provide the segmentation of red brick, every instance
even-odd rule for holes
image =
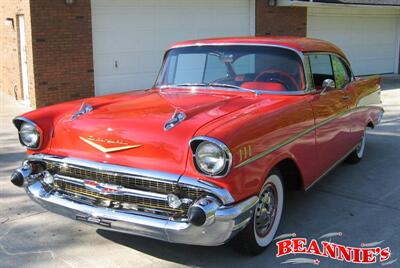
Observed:
[[[288,35],[306,37],[307,19],[307,7],[270,7],[267,5],[268,1],[264,0],[256,0],[256,35],[272,35],[277,36]]]

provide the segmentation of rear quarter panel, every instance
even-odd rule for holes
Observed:
[[[352,83],[350,87],[346,89],[352,97],[352,101],[351,105],[352,115],[351,135],[354,144],[357,144],[363,133],[366,126],[371,122],[374,126],[378,124],[380,114],[383,112],[381,98],[381,88],[380,86],[381,78],[377,76],[372,77],[358,78]]]

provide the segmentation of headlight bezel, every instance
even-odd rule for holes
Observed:
[[[228,174],[231,169],[232,163],[232,155],[228,147],[224,143],[217,139],[206,136],[199,136],[194,138],[190,140],[190,145],[192,152],[192,158],[193,164],[198,172],[204,176],[212,178],[220,178],[224,177]],[[208,172],[204,170],[199,166],[197,156],[197,150],[199,146],[204,143],[209,143],[219,148],[224,155],[224,159],[225,163],[220,171],[213,173]]]
[[[22,145],[29,150],[39,150],[41,146],[43,138],[42,132],[40,128],[37,125],[37,124],[30,120],[22,117],[18,117],[13,120],[13,122],[14,124],[18,130],[18,134],[19,140]],[[33,127],[38,136],[38,140],[34,145],[30,146],[25,143],[22,138],[20,133],[21,129],[24,124],[25,124],[29,125]]]

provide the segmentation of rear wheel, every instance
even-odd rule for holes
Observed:
[[[366,139],[366,130],[364,130],[364,132],[359,143],[353,152],[347,157],[345,161],[348,163],[353,164],[360,162],[363,157],[365,149]]]
[[[254,214],[250,222],[247,226],[236,238],[236,247],[242,252],[249,255],[256,255],[262,252],[272,241],[278,229],[282,215],[284,203],[284,188],[281,173],[277,170],[275,170],[270,173],[259,194],[259,201],[256,206]]]

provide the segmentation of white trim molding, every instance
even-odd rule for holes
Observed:
[[[400,9],[400,6],[382,5],[377,5],[357,4],[347,4],[331,3],[327,3],[315,2],[312,0],[307,1],[287,0],[277,0],[277,5],[279,6],[300,7],[343,7],[364,8],[385,8],[396,9]]]
[[[250,20],[249,24],[250,30],[250,35],[254,36],[256,33],[256,0],[249,0],[250,2],[249,6],[249,10],[250,16],[249,15]]]

